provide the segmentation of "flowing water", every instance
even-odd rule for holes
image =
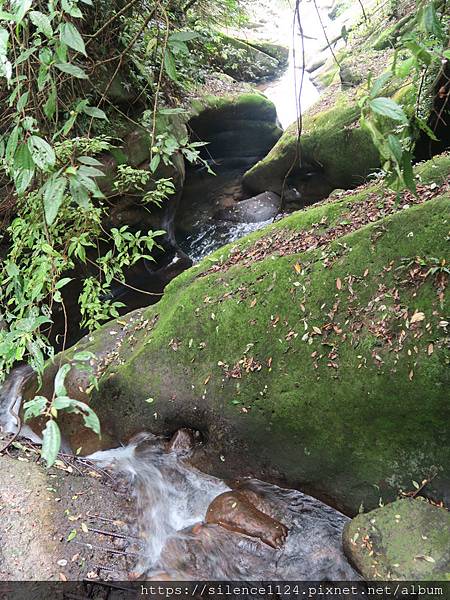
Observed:
[[[192,258],[197,263],[217,249],[269,224],[273,219],[265,221],[239,222],[224,219],[221,215],[221,209],[248,198],[252,195],[241,187],[240,182],[243,175],[260,157],[256,157],[254,161],[240,166],[227,166],[226,162],[212,165],[216,175],[212,176],[201,170],[194,168],[188,169],[183,197],[177,215],[177,240],[182,250]],[[258,24],[259,35],[273,42],[289,46],[289,64],[277,79],[257,85],[259,89],[275,104],[279,123],[286,128],[297,120],[300,112],[302,113],[318,99],[319,92],[312,82],[308,73],[304,68],[303,56],[314,57],[325,42],[322,26],[312,2],[301,3],[302,25],[305,35],[303,40],[293,22],[294,13],[290,0],[260,0],[254,8],[254,13],[250,18]],[[328,19],[327,8],[321,8],[321,20],[326,28],[337,27]],[[244,35],[248,35],[250,40],[255,35],[250,28]],[[239,137],[236,141],[236,152],[239,153]],[[243,37],[243,32],[228,32]]]
[[[298,491],[285,489],[254,479],[242,480],[229,486],[224,481],[199,471],[189,464],[189,459],[199,443],[192,432],[181,430],[170,441],[145,432],[137,436],[126,446],[96,453],[87,458],[125,479],[134,499],[134,518],[135,528],[142,542],[142,550],[134,570],[145,578],[185,580],[357,580],[359,576],[348,563],[343,553],[341,539],[343,528],[349,518],[321,502]],[[0,426],[3,431],[16,432],[23,387],[30,375],[29,367],[17,367],[0,391]],[[235,494],[249,494],[250,501],[234,520],[240,526],[228,528],[218,525],[226,515],[226,510],[219,508],[215,520],[205,523],[205,517],[213,500],[226,493],[230,493],[231,488]],[[287,540],[277,549],[267,544],[267,533],[274,522],[287,528]],[[261,535],[246,529],[252,514],[247,512],[248,507],[263,517],[258,526]],[[39,442],[27,427],[20,434]]]
[[[109,467],[128,478],[134,494],[140,532],[145,542],[143,554],[135,570],[146,578],[168,578],[180,580],[356,580],[360,577],[347,562],[341,547],[342,530],[348,518],[321,502],[298,491],[284,489],[256,480],[244,480],[237,484],[238,489],[247,489],[261,498],[274,517],[289,529],[286,543],[279,549],[274,549],[257,538],[235,532],[218,525],[204,523],[208,506],[217,497],[231,489],[221,480],[190,467],[185,456],[167,450],[167,442],[150,434],[141,434],[125,448],[96,453],[89,457],[105,467]]]

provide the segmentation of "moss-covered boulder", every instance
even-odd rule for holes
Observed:
[[[343,534],[344,550],[349,560],[366,580],[442,580],[450,578],[450,513],[443,508],[434,506],[420,499],[402,499],[370,512],[359,515],[346,525]]]
[[[304,117],[302,128],[300,148],[298,144],[298,129],[297,122],[291,125],[267,156],[248,171],[243,178],[244,185],[253,192],[258,193],[265,191],[281,192],[287,175],[292,184],[299,190],[307,201],[313,201],[327,196],[333,189],[354,187],[363,182],[368,175],[379,167],[380,163],[379,155],[371,140],[370,134],[358,125],[359,109],[348,104],[343,97],[342,103],[322,112]]]
[[[328,201],[288,217],[212,255],[171,282],[159,304],[113,322],[78,344],[76,350],[89,350],[98,356],[94,363],[101,381],[89,400],[101,419],[103,430],[101,443],[105,448],[143,429],[167,434],[184,425],[203,431],[205,443],[196,463],[225,477],[249,474],[285,482],[331,500],[342,509],[355,513],[361,504],[370,509],[378,505],[379,498],[394,499],[400,487],[408,489],[412,480],[421,481],[434,469],[437,474],[427,491],[441,498],[450,492],[448,474],[443,469],[450,463],[449,432],[447,329],[444,259],[448,260],[448,223],[450,156],[444,156],[419,168],[418,196],[390,194],[380,183],[335,196]],[[100,444],[93,438],[87,439],[81,424],[70,419],[63,427],[73,446],[90,452]],[[74,393],[83,386],[74,379]],[[54,375],[54,367],[47,372],[47,381]]]
[[[210,42],[210,59],[213,64],[227,74],[240,81],[258,82],[276,77],[288,63],[289,51],[288,47],[262,40],[241,40],[222,33],[215,42]]]
[[[195,138],[208,142],[207,153],[216,159],[235,159],[244,158],[254,162],[265,155],[276,143],[282,135],[282,131],[278,125],[275,105],[261,93],[255,91],[241,94],[225,96],[207,96],[193,102],[189,124]]]

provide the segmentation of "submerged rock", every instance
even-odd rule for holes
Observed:
[[[216,213],[216,218],[227,221],[238,222],[243,222],[247,223],[267,221],[275,217],[279,212],[281,204],[281,199],[278,195],[271,192],[265,192],[255,197],[240,201],[229,208],[223,209]]]
[[[432,580],[437,581],[448,579],[450,572],[450,515],[447,510],[434,506],[420,499],[402,499],[365,514],[360,514],[345,526],[343,537],[345,554],[366,580]]]
[[[306,580],[347,581],[360,579],[358,573],[351,567],[343,553],[341,535],[348,518],[317,500],[298,491],[285,489],[256,480],[241,482],[242,489],[249,491],[267,505],[265,510],[271,512],[287,531],[287,536],[281,547],[277,549],[258,539],[217,524],[211,524],[209,513],[227,493],[213,500],[207,513],[207,524],[198,524],[183,530],[182,534],[169,541],[163,551],[160,559],[153,569],[154,573],[165,572],[173,579],[234,580],[266,580],[299,581]],[[234,492],[228,492],[231,499]]]
[[[332,501],[339,507],[355,514],[362,501],[366,510],[378,506],[379,498],[394,499],[400,487],[407,490],[411,480],[422,481],[435,465],[438,474],[426,491],[442,499],[450,495],[450,485],[444,468],[448,461],[448,370],[446,364],[446,293],[440,278],[429,273],[429,265],[446,255],[449,158],[447,154],[417,169],[419,196],[406,193],[398,200],[376,184],[297,213],[214,254],[170,283],[160,303],[111,323],[84,340],[62,358],[67,361],[79,349],[94,352],[100,388],[84,395],[102,422],[102,439],[91,436],[72,415],[63,416],[63,428],[73,448],[83,447],[83,452],[113,445],[146,427],[156,433],[168,433],[187,425],[204,432],[206,442],[195,463],[226,478],[258,473],[264,479],[283,481]],[[50,391],[58,359],[45,373],[44,383]],[[80,385],[74,368],[68,376],[75,394]],[[414,263],[417,256],[426,257],[424,266]]]

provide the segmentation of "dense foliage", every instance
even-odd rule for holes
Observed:
[[[442,113],[438,114],[435,95],[439,95],[441,86],[440,82],[448,80],[448,62],[450,58],[450,51],[448,47],[448,34],[450,19],[446,3],[427,0],[419,1],[416,12],[410,14],[407,18],[405,30],[395,39],[396,50],[390,69],[374,81],[368,78],[368,93],[359,100],[362,111],[361,123],[370,131],[372,138],[383,160],[383,170],[388,176],[387,183],[398,189],[406,187],[415,192],[415,186],[412,167],[414,147],[422,131],[433,140],[437,141],[436,132],[430,127],[429,116],[435,109],[437,118],[432,119],[437,127],[442,119]],[[388,97],[393,90],[402,90],[393,97]]]
[[[162,231],[131,231],[129,227],[106,229],[102,224],[108,208],[101,182],[104,172],[104,157],[118,142],[109,135],[115,129],[114,120],[129,122],[147,132],[150,140],[150,168],[144,171],[120,164],[114,184],[117,193],[132,187],[140,191],[140,202],[145,206],[160,205],[175,192],[173,182],[159,174],[160,164],[168,165],[177,152],[192,162],[198,161],[200,144],[177,138],[170,130],[158,131],[156,125],[159,115],[183,111],[170,107],[179,102],[184,87],[190,85],[196,72],[190,66],[188,43],[198,39],[204,23],[242,17],[236,0],[221,2],[133,1],[52,0],[48,2],[27,0],[0,1],[0,97],[2,112],[0,131],[0,179],[2,186],[2,244],[4,248],[0,272],[0,377],[4,378],[16,362],[26,360],[40,376],[47,358],[53,356],[53,346],[50,340],[55,312],[62,312],[65,323],[62,334],[64,339],[68,323],[63,291],[81,265],[84,275],[78,301],[83,327],[92,330],[116,315],[121,305],[110,293],[113,282],[125,283],[124,271],[141,259],[153,260],[152,252]],[[58,409],[77,411],[81,408],[63,399],[63,373],[51,404],[39,398],[29,408],[29,414],[43,413],[51,417],[46,439],[58,440],[55,418]],[[108,94],[116,79],[126,71],[125,89],[137,88],[136,100],[125,109],[110,100]]]

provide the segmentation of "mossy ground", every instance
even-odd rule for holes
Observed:
[[[400,197],[397,212],[383,216],[383,191],[380,183],[298,213],[211,256],[173,281],[159,304],[136,315],[136,325],[101,380],[99,393],[94,394],[93,405],[112,432],[121,437],[143,428],[166,433],[184,424],[203,429],[221,472],[258,472],[313,490],[351,512],[361,505],[373,508],[380,498],[393,498],[400,487],[409,487],[412,479],[421,480],[435,467],[439,475],[434,482],[438,495],[449,489],[442,469],[448,462],[448,404],[445,397],[448,383],[445,329],[446,300],[436,277],[412,266],[418,255],[429,265],[449,258],[447,249],[449,192],[447,187],[450,159],[447,155],[420,168],[423,196],[433,198],[409,209]],[[311,248],[300,253],[271,249],[266,256],[252,260],[252,247],[286,231],[299,232],[312,231]],[[381,205],[371,222],[346,235],[346,226],[368,196]],[[124,328],[118,320],[81,345],[94,350],[110,338],[110,331]],[[339,226],[343,232],[322,246],[314,247],[317,234]],[[240,260],[223,270],[221,266],[237,252],[250,257],[250,263]]]
[[[403,499],[368,513],[358,516],[345,527],[343,538],[345,551],[350,561],[367,580],[405,580],[414,581],[429,580],[440,581],[450,577],[450,514],[444,509],[431,505],[420,499]]]

